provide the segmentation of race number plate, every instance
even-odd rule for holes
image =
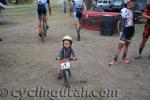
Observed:
[[[61,64],[61,68],[62,70],[66,69],[70,69],[70,62],[66,62]]]

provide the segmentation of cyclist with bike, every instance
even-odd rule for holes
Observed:
[[[37,0],[37,5],[38,19],[38,28],[39,36],[41,36],[41,34],[42,28],[41,30],[42,16],[40,15],[44,14],[46,18],[46,29],[48,29],[49,28],[48,23],[48,18],[47,13],[49,9],[49,13],[51,17],[51,11],[50,0]]]
[[[69,36],[67,35],[62,38],[63,46],[59,53],[58,57],[55,59],[60,60],[60,64],[64,62],[65,60],[69,60],[71,57],[74,61],[75,60],[77,59],[74,51],[72,47],[72,38]],[[56,78],[61,79],[62,77],[62,73],[63,75],[61,68],[59,68],[59,70],[58,77]],[[69,72],[70,74],[72,73],[70,72]]]
[[[125,6],[126,7],[122,9],[121,12],[122,29],[120,33],[120,40],[118,45],[117,52],[114,57],[114,60],[110,63],[108,64],[111,66],[118,63],[117,61],[118,57],[122,50],[123,50],[122,62],[126,63],[130,63],[130,61],[127,57],[128,48],[131,42],[132,38],[134,35],[134,30],[135,32],[134,27],[134,12],[133,10],[134,6],[134,2],[130,0],[124,0]]]
[[[148,4],[147,5],[143,12],[143,18],[147,19],[147,22],[146,22],[144,27],[143,38],[140,45],[139,50],[139,56],[134,58],[136,59],[140,59],[142,54],[142,52],[148,39],[150,35],[150,3]],[[150,59],[150,54],[149,57]]]
[[[80,21],[82,17],[83,13],[83,10],[85,12],[86,11],[86,7],[84,1],[82,0],[71,0],[71,4],[73,8],[73,12],[75,12],[73,14],[76,21],[77,37],[77,40],[80,41]]]

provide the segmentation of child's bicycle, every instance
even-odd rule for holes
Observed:
[[[42,22],[41,25],[41,37],[40,35],[42,42],[43,44],[46,40],[47,31],[46,24],[46,15],[42,14],[41,15]]]
[[[60,67],[63,72],[64,82],[66,88],[70,88],[70,79],[71,73],[70,69],[71,69],[70,61],[77,60],[77,57],[76,59],[70,58],[61,60],[60,59],[61,62]],[[56,58],[56,60],[59,60],[59,59]]]

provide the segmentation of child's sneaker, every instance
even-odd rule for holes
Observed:
[[[130,63],[130,60],[126,57],[124,58],[122,58],[122,62],[126,63],[126,64]]]
[[[114,60],[110,63],[109,62],[109,66],[115,65],[119,63],[118,62]]]

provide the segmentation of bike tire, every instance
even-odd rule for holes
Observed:
[[[120,20],[119,20],[117,24],[117,31],[120,33],[121,32],[122,24]]]
[[[42,28],[42,32],[41,36],[42,42],[43,44],[46,40],[46,25],[44,17],[43,19]]]
[[[44,33],[42,31],[41,38],[43,44],[45,41],[44,37]]]
[[[70,80],[69,71],[68,70],[64,70],[64,77],[65,87],[68,88],[70,87],[70,81],[69,78]]]

